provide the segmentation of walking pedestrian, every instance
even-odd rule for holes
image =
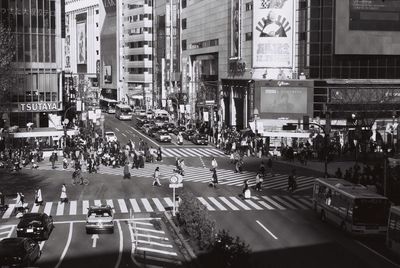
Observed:
[[[126,179],[130,179],[131,177],[131,175],[129,169],[129,162],[127,161],[125,162],[124,171],[124,177],[122,178]]]
[[[216,157],[213,157],[211,163],[211,167],[212,165],[211,171],[216,170],[216,169],[218,166],[218,164],[215,158]]]
[[[269,158],[267,162],[267,166],[269,171],[271,175],[271,177],[274,177],[273,168],[273,163],[271,158]]]
[[[160,177],[160,174],[159,167],[156,167],[156,168],[153,175],[153,184],[151,185],[156,186],[161,186],[160,179],[159,181]]]
[[[43,204],[43,200],[41,190],[40,188],[36,190],[35,195],[35,205],[37,206],[41,206]]]
[[[64,183],[61,188],[60,203],[68,203],[67,191],[65,183]]]
[[[163,161],[162,158],[162,151],[161,147],[159,147],[157,153],[157,161],[161,162],[160,161],[162,162]]]
[[[256,181],[255,190],[257,191],[261,191],[262,189],[262,184],[263,180],[262,175],[263,174],[257,173],[255,180]]]
[[[248,183],[248,179],[247,179],[245,180],[244,181],[244,185],[243,190],[242,192],[245,199],[249,199],[251,196],[251,194]]]
[[[216,170],[216,168],[214,168],[213,170],[212,168],[213,175],[212,173],[212,178],[209,184],[209,186],[211,186],[215,188],[216,188],[216,186],[218,183],[218,178]]]

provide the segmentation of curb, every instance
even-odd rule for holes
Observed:
[[[170,225],[173,229],[175,233],[181,242],[187,253],[188,254],[182,254],[184,257],[186,262],[190,263],[195,267],[199,267],[199,266],[196,261],[197,257],[194,252],[190,245],[188,244],[180,232],[178,228],[174,223],[172,220],[170,213],[166,212],[164,212],[165,217],[168,221]]]

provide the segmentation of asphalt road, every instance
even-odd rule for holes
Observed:
[[[163,187],[151,187],[151,172],[155,165],[159,165],[164,172],[168,171],[175,162],[175,157],[164,157],[162,163],[146,164],[145,169],[131,170],[133,177],[129,180],[124,180],[120,169],[102,167],[99,174],[88,174],[90,182],[89,186],[74,186],[70,184],[72,171],[63,171],[60,165],[55,170],[51,170],[49,161],[41,162],[38,170],[23,170],[16,174],[0,169],[0,188],[6,195],[6,202],[11,205],[16,192],[23,192],[30,211],[32,207],[34,189],[41,188],[45,205],[38,210],[42,212],[47,211],[55,218],[56,226],[49,240],[43,244],[43,255],[36,266],[43,267],[136,267],[131,255],[133,242],[131,229],[125,220],[129,217],[129,210],[134,212],[135,217],[157,217],[170,207],[173,192],[168,186],[168,175],[162,178]],[[241,184],[236,182],[236,177],[251,175],[257,170],[261,160],[247,157],[245,167],[246,171],[242,174],[233,174],[232,165],[226,156],[217,157],[221,179],[217,188],[212,188],[207,185],[211,156],[195,156],[184,157],[189,173],[184,180],[184,188],[178,189],[177,194],[187,191],[191,192],[206,204],[209,213],[216,221],[217,229],[225,229],[245,240],[252,247],[252,260],[256,267],[397,267],[385,259],[397,260],[386,251],[382,240],[355,239],[347,236],[335,227],[319,221],[310,206],[310,188],[291,195],[278,185],[276,178],[270,178],[272,187],[259,192],[253,191],[253,198],[248,202],[240,198]],[[111,204],[115,211],[115,218],[122,220],[116,222],[114,234],[102,234],[97,238],[84,232],[85,206],[99,204]],[[114,131],[123,144],[132,138],[136,143],[140,138],[147,139],[132,127],[134,122],[117,120],[107,115],[106,129]],[[177,252],[174,244],[158,245],[168,234],[162,234],[147,221],[143,226],[146,233],[143,237],[153,237],[151,249],[156,256],[170,256]],[[15,236],[15,226],[18,221],[13,214],[9,215],[4,211],[0,216],[0,238]],[[66,183],[68,197],[71,202],[63,207],[58,202],[62,183]],[[290,164],[274,163],[274,172],[286,174],[291,170]],[[163,148],[195,148],[212,149],[212,146],[197,146],[188,143],[183,146],[163,145]],[[298,174],[305,176],[319,176],[322,174],[298,167]],[[157,145],[148,139],[148,144]]]

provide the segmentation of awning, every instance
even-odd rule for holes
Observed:
[[[143,95],[128,95],[128,98],[133,99],[143,99]]]
[[[40,131],[22,132],[10,133],[10,137],[11,136],[15,138],[21,138],[40,137],[56,137],[60,138],[60,137],[64,136],[64,131],[58,131],[54,130],[56,131]],[[67,133],[68,136],[73,136],[78,134],[78,131],[76,130],[68,130]]]

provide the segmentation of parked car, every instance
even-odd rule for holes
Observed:
[[[155,139],[161,142],[171,142],[172,139],[168,131],[164,129],[162,129],[155,133],[154,138],[155,136]]]
[[[105,137],[107,142],[117,142],[117,137],[114,132],[108,131],[109,132],[105,132]]]
[[[25,237],[32,238],[36,240],[47,240],[49,237],[53,229],[54,229],[53,218],[44,213],[27,213],[22,216],[17,226],[17,237]]]
[[[175,128],[172,132],[173,134],[178,135],[179,132],[183,132],[186,131],[186,127],[182,126],[179,126]]]
[[[154,137],[155,133],[157,133],[160,129],[161,131],[161,127],[156,125],[154,126],[149,129],[147,134],[151,137]]]
[[[114,219],[112,210],[111,206],[107,205],[102,205],[104,206],[93,206],[89,207],[87,215],[86,224],[85,229],[86,227],[86,233],[90,234],[91,233],[97,233],[106,232],[113,233],[114,231]]]
[[[190,141],[192,137],[197,133],[195,132],[197,131],[191,129],[187,130],[182,133],[182,137],[186,140]]]
[[[205,134],[200,134],[198,133],[194,135],[191,140],[194,144],[199,145],[208,145],[208,136]]]
[[[28,267],[35,263],[39,259],[41,255],[41,251],[38,242],[30,238],[17,237],[15,238],[6,238],[0,241],[0,267]]]

